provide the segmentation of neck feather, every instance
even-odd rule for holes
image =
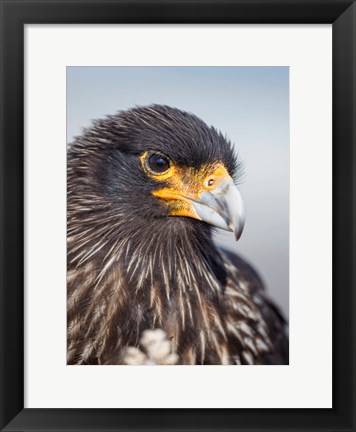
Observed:
[[[94,232],[87,228],[87,237],[83,237],[83,226],[77,235],[72,228],[69,234],[68,247],[68,314],[78,317],[82,327],[86,325],[85,322],[91,323],[89,339],[94,340],[93,347],[105,340],[106,347],[114,341],[116,346],[136,345],[143,331],[150,328],[162,328],[172,340],[174,346],[189,343],[190,338],[202,338],[204,333],[208,332],[211,325],[211,320],[217,321],[219,309],[226,278],[226,271],[222,260],[212,241],[210,227],[197,221],[178,218],[167,218],[166,222],[154,221],[149,225],[141,221],[127,225],[125,230],[119,226],[112,232],[102,232],[99,225]],[[81,272],[81,276],[76,276],[71,283],[71,272]],[[103,338],[102,333],[109,334]]]

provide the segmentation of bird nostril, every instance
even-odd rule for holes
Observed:
[[[215,178],[213,177],[208,178],[205,182],[205,185],[206,189],[213,189],[215,186]]]

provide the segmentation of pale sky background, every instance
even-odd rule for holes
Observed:
[[[216,240],[245,258],[258,272],[265,283],[268,293],[281,308],[285,315],[289,316],[289,67],[67,67],[67,139],[68,143],[95,119],[138,105],[164,104],[191,112],[223,132],[234,142],[245,165],[244,182],[239,186],[246,208],[246,225],[240,241],[235,242],[233,234],[220,230]]]

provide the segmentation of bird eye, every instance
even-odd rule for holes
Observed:
[[[156,174],[161,174],[167,171],[170,167],[170,160],[161,154],[157,153],[153,153],[147,158],[146,163],[147,168],[153,173]]]

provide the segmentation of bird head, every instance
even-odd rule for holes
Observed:
[[[76,158],[90,158],[90,163],[82,160],[76,173],[77,179],[82,175],[96,178],[96,182],[83,181],[83,188],[95,184],[96,191],[114,206],[118,204],[127,215],[135,216],[154,221],[170,218],[179,218],[188,223],[200,221],[215,227],[234,232],[238,240],[244,227],[244,207],[242,199],[233,179],[239,176],[241,168],[230,141],[214,128],[208,126],[196,116],[180,110],[160,105],[152,105],[145,107],[138,107],[98,121],[75,143]]]

